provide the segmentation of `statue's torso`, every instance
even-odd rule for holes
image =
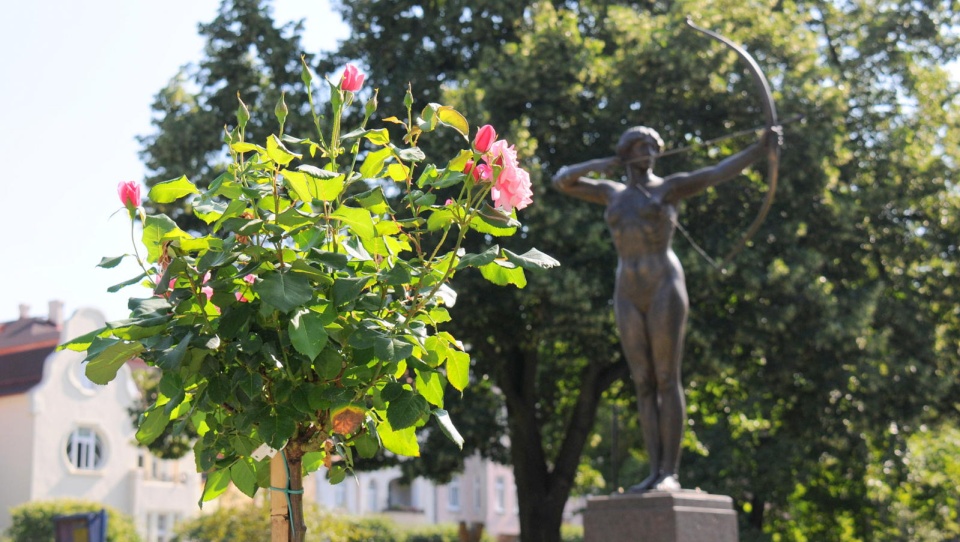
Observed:
[[[617,296],[626,296],[642,309],[648,304],[650,297],[663,288],[684,287],[683,273],[678,259],[671,249],[677,211],[674,205],[663,202],[661,194],[654,188],[650,189],[625,185],[624,187],[609,196],[605,218],[619,257],[617,273]]]

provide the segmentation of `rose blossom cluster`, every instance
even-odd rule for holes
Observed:
[[[509,211],[516,209],[522,209],[532,203],[532,195],[531,184],[528,172],[521,168],[518,163],[516,149],[505,140],[496,140],[497,134],[491,125],[485,125],[479,129],[474,141],[474,149],[481,154],[482,164],[475,164],[469,160],[463,171],[472,174],[476,181],[486,181],[495,178],[495,183],[491,190],[491,196],[496,207]]]

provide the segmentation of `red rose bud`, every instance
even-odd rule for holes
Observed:
[[[141,201],[140,192],[140,185],[134,181],[124,181],[118,184],[118,194],[122,203],[132,215],[140,205]]]
[[[365,77],[353,64],[348,64],[346,67],[341,80],[340,88],[345,91],[354,92],[358,91],[362,86]]]
[[[496,139],[497,135],[494,129],[491,125],[485,125],[479,129],[474,141],[474,147],[478,152],[483,153],[487,152]]]

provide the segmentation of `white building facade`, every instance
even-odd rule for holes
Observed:
[[[400,524],[457,524],[464,521],[467,525],[483,523],[485,532],[500,540],[514,540],[520,534],[515,482],[511,468],[476,456],[466,459],[464,470],[447,485],[437,485],[420,477],[405,485],[401,480],[400,469],[395,467],[371,472],[359,472],[336,485],[330,485],[326,480],[322,469],[314,475],[318,503],[326,508],[354,515],[374,514],[388,517]]]
[[[197,513],[202,484],[201,477],[196,471],[191,454],[181,460],[159,460],[135,444],[135,431],[127,410],[140,395],[128,366],[121,367],[115,380],[106,386],[93,385],[84,375],[83,354],[70,351],[54,352],[57,344],[102,327],[104,322],[103,314],[91,309],[80,309],[67,323],[61,324],[60,305],[53,302],[49,319],[29,318],[22,307],[20,320],[0,324],[0,442],[0,533],[11,525],[10,508],[27,502],[69,497],[93,501],[114,507],[133,517],[139,531],[148,542],[166,542],[172,535],[175,522]]]

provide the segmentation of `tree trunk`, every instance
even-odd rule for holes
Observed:
[[[566,425],[566,430],[555,457],[549,460],[544,449],[543,436],[537,417],[537,392],[535,388],[537,364],[537,353],[515,348],[501,353],[497,378],[505,397],[508,414],[511,459],[518,492],[520,538],[521,542],[559,542],[564,508],[571,491],[585,441],[591,432],[601,394],[616,380],[627,376],[628,372],[625,362],[603,365],[598,363],[588,366],[583,373],[578,397]]]
[[[285,488],[287,492],[276,490],[271,490],[271,542],[304,542],[306,533],[306,526],[304,521],[303,504],[302,453],[296,443],[291,443],[288,448],[275,455],[271,460],[271,486],[277,488]]]
[[[762,532],[764,519],[765,505],[764,499],[760,495],[756,494],[751,498],[751,510],[748,519],[749,524],[756,529],[758,533]]]

